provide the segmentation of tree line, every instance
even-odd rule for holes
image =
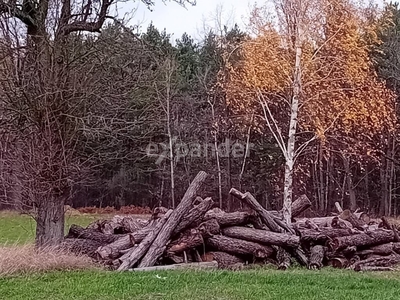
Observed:
[[[359,6],[348,0],[277,0],[253,7],[247,28],[227,27],[209,31],[200,42],[185,34],[173,43],[169,34],[150,25],[144,33],[139,33],[111,14],[115,0],[59,2],[36,0],[14,1],[0,0],[0,201],[2,205],[33,213],[37,221],[37,245],[59,241],[62,236],[64,203],[74,206],[175,206],[198,170],[206,170],[211,176],[203,194],[212,196],[226,210],[237,209],[239,204],[227,193],[232,186],[251,192],[265,208],[283,210],[286,219],[291,220],[291,200],[304,193],[314,202],[315,213],[323,215],[332,210],[335,202],[352,209],[360,208],[374,214],[397,215],[400,207],[398,191],[398,111],[399,83],[400,9],[396,3],[387,4],[382,10],[373,5]],[[156,4],[152,1],[143,0],[150,7]]]

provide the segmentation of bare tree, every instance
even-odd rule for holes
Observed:
[[[79,62],[83,63],[85,58],[93,55],[90,50],[84,51],[77,57],[74,39],[79,36],[84,37],[83,33],[96,33],[100,31],[108,19],[114,19],[118,16],[112,13],[114,5],[118,5],[118,0],[82,1],[70,1],[25,0],[21,1],[0,0],[0,16],[1,30],[0,35],[6,46],[6,56],[2,63],[1,99],[2,121],[7,126],[3,127],[2,134],[7,137],[8,161],[5,168],[13,173],[12,177],[21,187],[21,199],[35,208],[35,218],[37,223],[36,236],[36,246],[58,244],[63,239],[64,225],[64,202],[69,198],[72,184],[83,175],[87,164],[76,156],[76,151],[79,147],[80,124],[85,112],[85,99],[90,94],[100,96],[93,89],[91,82],[94,78],[86,78],[79,73]],[[141,0],[149,7],[155,4],[153,0]],[[194,3],[190,1],[176,0],[178,4]]]

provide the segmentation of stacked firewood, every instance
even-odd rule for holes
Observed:
[[[271,263],[283,270],[288,268],[294,262],[312,269],[319,269],[324,266],[353,269],[357,271],[374,270],[390,270],[400,262],[400,239],[397,229],[384,218],[380,221],[372,221],[365,213],[344,211],[337,204],[338,214],[333,216],[321,218],[296,218],[311,206],[310,200],[304,195],[292,203],[293,224],[285,224],[280,211],[266,211],[251,194],[232,189],[230,193],[247,207],[249,211],[225,212],[217,208],[211,198],[202,199],[198,194],[207,176],[206,172],[200,172],[193,181],[176,209],[170,210],[160,207],[155,209],[149,220],[141,220],[127,216],[116,216],[109,220],[99,220],[84,228],[73,224],[63,243],[63,247],[75,253],[85,254],[108,265],[115,270],[145,270],[157,268],[176,268],[192,266],[203,268],[215,267],[233,269],[240,269],[248,265]]]

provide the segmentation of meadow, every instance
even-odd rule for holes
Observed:
[[[179,271],[157,272],[131,272],[117,273],[99,269],[71,270],[67,268],[59,270],[20,273],[3,276],[0,280],[0,299],[152,299],[230,299],[294,299],[298,300],[327,299],[353,299],[357,300],[390,299],[399,299],[400,283],[400,274],[395,272],[387,273],[356,273],[351,271],[328,269],[317,271],[294,268],[285,272],[274,270],[270,268],[261,268],[253,270],[237,271]],[[34,222],[27,216],[2,212],[0,216],[0,244],[0,248],[13,247],[21,248],[25,247],[33,242],[35,229]],[[73,223],[86,225],[100,216],[94,215],[73,215],[66,218],[66,228]]]

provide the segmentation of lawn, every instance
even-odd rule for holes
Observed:
[[[33,242],[35,234],[35,222],[30,216],[26,215],[22,215],[15,212],[3,211],[2,213],[0,210],[0,245],[4,245],[17,244],[19,245]],[[67,231],[71,224],[76,224],[86,226],[93,221],[100,218],[102,216],[86,214],[81,215],[66,215],[65,223],[65,227]]]
[[[399,299],[400,283],[400,273],[373,273],[363,274],[350,271],[340,271],[327,268],[320,271],[311,271],[304,269],[293,269],[285,272],[268,269],[261,269],[236,272],[221,271],[211,272],[180,271],[158,272],[129,272],[121,273],[102,271],[61,271],[0,278],[0,299],[132,299],[169,299],[173,300],[222,299],[289,299],[302,300],[323,299],[380,300]],[[21,244],[33,242],[34,237],[34,221],[28,217],[12,213],[0,213],[0,244]],[[85,225],[100,217],[95,215],[80,215],[66,217],[66,227],[73,223]]]
[[[188,299],[192,300],[203,299],[225,299],[229,300],[240,299],[288,299],[305,300],[320,299],[382,300],[399,299],[400,281],[394,278],[383,278],[381,274],[368,275],[345,271],[336,271],[330,270],[316,271],[296,270],[284,272],[269,270],[258,270],[235,272],[222,271],[214,272],[139,272],[113,273],[104,271],[70,272],[60,272],[24,277],[6,278],[0,279],[0,299],[94,299]]]

